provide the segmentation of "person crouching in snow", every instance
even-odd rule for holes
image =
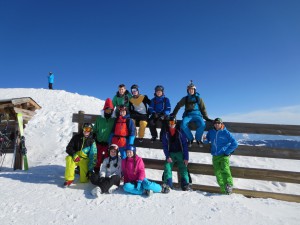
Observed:
[[[73,136],[66,148],[67,155],[66,159],[65,180],[64,185],[66,187],[70,186],[73,182],[75,177],[75,167],[79,166],[80,170],[80,176],[79,181],[82,183],[89,182],[89,176],[93,171],[95,164],[96,166],[97,154],[97,150],[95,141],[94,141],[92,133],[93,127],[91,123],[85,123],[82,128],[83,132]]]
[[[164,166],[163,180],[164,182],[162,186],[162,193],[169,193],[171,188],[173,188],[172,177],[172,168],[176,162],[181,176],[181,187],[183,191],[187,191],[191,190],[190,180],[187,167],[188,165],[189,158],[188,145],[187,138],[184,132],[179,129],[181,128],[176,128],[177,121],[175,117],[169,117],[168,124],[169,124],[169,128],[165,130],[165,131],[162,135],[162,141],[163,149],[166,159]]]
[[[159,184],[150,181],[146,178],[145,171],[144,163],[141,157],[139,157],[136,153],[136,147],[132,145],[127,145],[126,148],[126,153],[127,157],[126,158],[122,160],[122,173],[124,177],[124,185],[123,187],[124,191],[133,194],[137,195],[141,195],[145,193],[148,197],[149,196],[153,193],[157,193],[161,192],[161,187]]]
[[[99,194],[107,193],[111,193],[120,185],[121,175],[121,159],[118,155],[118,146],[114,144],[111,144],[108,150],[109,152],[109,157],[105,158],[100,168],[100,178],[98,173],[93,173],[90,179],[92,184],[96,185],[98,186],[94,188],[91,193],[95,196],[99,196]]]
[[[214,123],[214,129],[209,130],[206,136],[207,137],[203,137],[205,143],[211,143],[211,151],[214,171],[216,178],[221,190],[221,193],[226,194],[232,194],[233,180],[230,169],[230,164],[229,160],[230,156],[235,150],[238,146],[237,142],[229,131],[228,131],[223,123],[221,118],[216,118],[213,123]]]

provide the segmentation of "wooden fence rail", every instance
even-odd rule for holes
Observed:
[[[300,172],[263,169],[252,168],[248,167],[236,167],[232,166],[231,171],[234,178],[251,179],[265,181],[271,181],[289,183],[300,184]],[[296,125],[259,124],[249,123],[242,123],[224,122],[228,130],[233,133],[262,134],[276,135],[293,136],[300,136],[300,126]],[[254,146],[240,145],[233,155],[252,157],[258,157],[293,160],[300,160],[300,149],[274,148],[263,146]],[[233,192],[249,197],[269,198],[300,203],[300,193],[297,195],[250,190],[234,188]],[[188,167],[191,174],[197,174],[214,176],[213,168],[212,165],[195,163],[189,163]],[[84,114],[83,110],[77,114],[73,114],[72,121],[78,123],[78,130],[81,130],[82,123],[89,122],[94,123],[98,115]],[[144,158],[145,167],[149,169],[164,170],[164,160],[152,159]],[[157,141],[158,142],[151,143],[150,139],[145,139],[142,143],[136,142],[136,147],[145,148],[158,149],[162,148],[161,142]],[[213,193],[219,193],[220,189],[216,186],[193,184],[193,189]],[[189,149],[190,152],[206,153],[210,154],[209,145],[205,145],[204,148],[199,148],[198,146],[194,146]],[[206,131],[213,126],[211,123],[207,123]],[[179,183],[174,183],[175,188],[179,186]],[[192,125],[191,125],[191,130],[196,128]],[[176,167],[172,170],[177,171]],[[179,179],[179,173],[177,172],[177,175]],[[156,181],[160,183],[162,181]]]

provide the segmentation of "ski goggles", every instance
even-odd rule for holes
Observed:
[[[84,127],[83,130],[83,132],[91,132],[92,128],[90,127]]]
[[[131,89],[132,93],[134,92],[138,92],[138,90],[136,89]]]
[[[106,113],[111,113],[112,111],[112,109],[108,108],[103,111]]]
[[[172,120],[170,122],[169,120],[169,125],[175,125],[176,123],[176,121]]]

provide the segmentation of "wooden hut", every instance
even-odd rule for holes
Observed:
[[[23,125],[27,124],[30,119],[36,114],[35,110],[39,109],[42,107],[36,103],[31,97],[22,97],[20,98],[4,99],[0,100],[0,116],[1,120],[0,127],[0,135],[6,138],[0,139],[7,141],[0,143],[0,147],[1,161],[4,159],[3,155],[10,153],[15,153],[15,157],[13,159],[13,164],[14,169],[22,169],[23,165],[22,156],[19,144],[20,140],[19,129],[16,115],[21,112],[23,116]]]

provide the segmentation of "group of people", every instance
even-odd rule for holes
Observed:
[[[120,84],[117,92],[113,99],[107,98],[103,108],[94,125],[87,123],[83,125],[82,131],[73,137],[67,147],[65,181],[64,186],[70,186],[74,180],[76,168],[79,166],[80,182],[86,182],[90,181],[96,186],[91,193],[97,196],[102,193],[111,193],[113,189],[119,186],[124,181],[123,189],[127,192],[140,195],[144,193],[150,195],[154,192],[169,193],[173,187],[172,176],[173,164],[177,164],[181,177],[181,188],[185,191],[191,190],[191,180],[188,169],[189,157],[189,149],[195,141],[200,148],[205,143],[211,143],[211,153],[213,157],[213,165],[221,193],[230,194],[232,190],[233,184],[229,163],[229,157],[238,146],[237,142],[226,128],[220,118],[212,120],[208,117],[204,102],[192,81],[187,87],[187,95],[179,101],[172,112],[170,101],[164,94],[164,87],[160,85],[155,86],[154,98],[150,99],[145,95],[140,94],[139,85],[133,84],[129,93],[124,84]],[[143,142],[147,124],[151,134],[151,142],[160,139],[165,156],[165,160],[163,176],[163,186],[151,181],[146,178],[144,164],[142,158],[137,155],[134,143],[136,137],[139,142]],[[176,115],[182,106],[186,106],[181,124],[177,124]],[[204,120],[213,122],[215,128],[208,131],[207,135],[203,135],[206,124]],[[192,121],[196,126],[195,138],[189,127]],[[162,127],[159,136],[157,130],[158,123]]]

